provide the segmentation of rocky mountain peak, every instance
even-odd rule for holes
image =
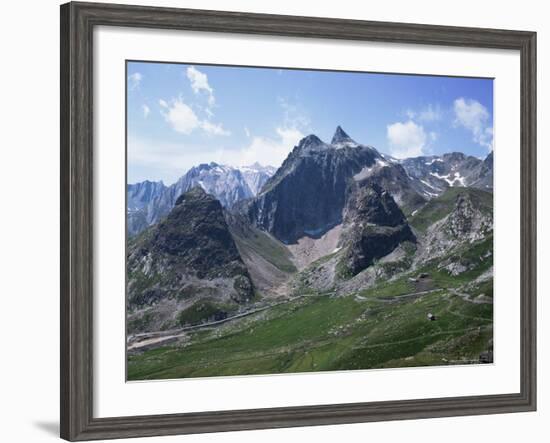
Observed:
[[[466,157],[466,155],[464,153],[460,152],[449,152],[451,153],[447,153],[443,154],[442,158],[448,161],[455,161],[455,162],[464,160]]]
[[[301,139],[298,145],[298,148],[302,150],[306,149],[322,147],[326,144],[320,139],[320,138],[313,134],[311,134]]]
[[[129,267],[150,275],[152,267],[156,267],[156,272],[166,273],[182,277],[186,274],[195,276],[200,279],[211,278],[232,278],[239,276],[250,279],[229,230],[220,202],[205,192],[201,187],[197,186],[178,197],[176,204],[165,218],[136,240],[129,253]],[[245,296],[250,299],[250,290]]]
[[[331,141],[331,144],[336,145],[334,144],[349,143],[355,143],[351,138],[341,127],[342,126],[337,126],[336,130],[333,137]]]
[[[178,197],[176,204],[164,219],[141,234],[129,245],[127,264],[129,309],[134,310],[156,305],[155,315],[145,320],[150,324],[154,324],[159,328],[163,325],[174,327],[182,322],[180,316],[197,303],[207,304],[215,312],[223,312],[229,305],[235,309],[239,305],[250,301],[254,296],[254,285],[231,234],[220,202],[206,192],[198,185]],[[215,313],[204,312],[205,320]]]
[[[180,195],[177,199],[174,206],[177,206],[183,203],[184,201],[187,202],[194,200],[211,200],[216,201],[216,199],[205,191],[201,186],[195,186],[188,191]]]

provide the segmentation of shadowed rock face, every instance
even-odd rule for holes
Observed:
[[[367,226],[362,228],[356,235],[352,237],[346,258],[346,267],[352,275],[355,275],[372,265],[374,260],[381,258],[391,253],[401,243],[407,241],[414,241],[415,237],[407,224],[394,227],[384,226]]]
[[[343,260],[343,267],[350,275],[355,275],[370,266],[374,260],[385,256],[390,253],[401,243],[407,241],[416,242],[415,237],[409,226],[403,213],[399,208],[390,194],[375,183],[370,183],[363,186],[358,186],[353,192],[348,204],[344,223],[347,227],[343,242],[347,247]]]
[[[199,187],[195,187],[178,198],[174,207],[164,220],[142,233],[129,247],[128,262],[128,295],[131,303],[144,304],[167,297],[175,297],[179,295],[191,279],[209,281],[217,280],[222,283],[210,286],[207,292],[215,298],[217,289],[221,291],[220,295],[231,297],[234,301],[246,301],[253,297],[253,287],[247,270],[240,256],[225,219],[220,202]],[[200,286],[200,282],[195,282],[195,286]]]
[[[233,269],[226,269],[228,264],[242,262],[223,215],[223,211],[220,202],[199,187],[196,187],[178,197],[173,209],[154,231],[150,244],[151,249],[158,253],[170,255],[177,258],[178,262],[196,271],[199,277],[219,275],[231,276]]]
[[[350,207],[348,210],[348,218],[351,219],[382,226],[389,226],[394,227],[407,222],[404,215],[390,194],[377,184],[373,183],[366,186],[359,187],[352,201],[350,201]]]
[[[339,128],[333,139],[338,141],[338,146],[326,144],[313,134],[304,138],[289,155],[279,170],[264,186],[261,193],[249,204],[247,210],[249,219],[257,226],[271,233],[280,240],[286,243],[293,243],[305,235],[314,236],[320,235],[342,221],[342,212],[346,199],[346,189],[351,178],[365,167],[373,165],[380,154],[372,148],[356,144]]]

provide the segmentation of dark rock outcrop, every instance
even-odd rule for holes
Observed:
[[[128,293],[130,304],[142,305],[152,303],[164,298],[180,298],[204,293],[214,298],[229,298],[238,302],[250,300],[255,293],[250,277],[228,228],[220,202],[199,187],[195,187],[178,198],[174,207],[164,220],[147,230],[130,243],[127,262],[128,274]],[[192,284],[193,292],[188,289]]]
[[[388,192],[379,185],[375,183],[371,183],[363,186],[358,186],[349,201],[347,206],[346,217],[347,221],[354,221],[363,222],[369,224],[394,227],[406,223],[406,219],[404,215],[389,192]]]
[[[361,188],[373,184],[378,185],[391,194],[391,195],[400,208],[408,214],[421,207],[426,203],[427,198],[423,196],[421,188],[416,180],[411,179],[401,164],[385,161],[379,163],[365,174],[360,174],[354,178]],[[354,187],[349,187],[350,192]]]
[[[378,185],[374,183],[365,183],[355,188],[346,208],[345,224],[346,230],[342,241],[346,247],[346,251],[341,262],[341,267],[344,274],[355,275],[373,264],[374,260],[381,258],[389,254],[404,241],[416,242],[415,237],[407,222],[405,216],[389,193]]]

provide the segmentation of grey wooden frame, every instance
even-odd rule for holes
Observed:
[[[466,415],[532,411],[536,409],[536,33],[530,32],[288,16],[88,3],[69,3],[61,6],[61,215],[61,437],[70,441],[304,426]],[[521,392],[494,395],[279,408],[104,418],[93,418],[93,336],[92,332],[93,278],[93,143],[92,60],[93,28],[98,25],[289,36],[486,48],[519,50],[521,62],[521,292]]]

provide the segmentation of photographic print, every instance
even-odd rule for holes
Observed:
[[[493,363],[493,79],[402,74],[126,61],[127,200],[126,239],[127,381],[202,377]]]

